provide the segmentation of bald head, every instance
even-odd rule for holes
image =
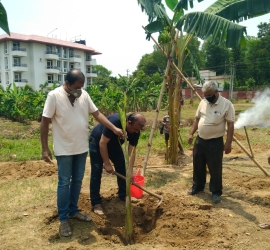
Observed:
[[[145,117],[142,114],[138,113],[132,113],[128,115],[127,120],[127,131],[131,133],[137,133],[141,130],[142,130],[145,125],[146,121]]]

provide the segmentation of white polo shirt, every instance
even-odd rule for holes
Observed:
[[[235,113],[233,105],[229,100],[223,97],[219,93],[219,96],[215,104],[209,103],[206,99],[202,99],[199,105],[196,113],[196,117],[200,119],[198,125],[198,135],[202,138],[206,140],[214,138],[222,137],[225,133],[226,125],[226,121],[234,122],[235,118]]]
[[[68,97],[69,94],[64,90],[63,85],[49,92],[46,100],[42,116],[52,119],[52,129],[53,141],[54,153],[56,156],[67,155],[72,155],[84,153],[88,151],[89,147],[88,143],[89,129],[89,114],[90,114],[98,110],[97,108],[86,91],[82,89],[82,95],[77,99],[75,101],[73,107],[71,104]]]

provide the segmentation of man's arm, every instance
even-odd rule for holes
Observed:
[[[111,163],[109,159],[108,150],[108,142],[111,140],[102,134],[100,141],[99,140],[100,153],[103,160],[103,167],[105,168],[106,172],[111,173],[113,172],[113,169]]]
[[[51,119],[52,118],[49,118],[42,116],[42,119],[40,127],[41,140],[42,148],[42,159],[47,162],[51,162],[52,158],[52,155],[50,150],[48,146],[48,138],[49,126]]]
[[[193,140],[193,136],[195,132],[196,132],[198,128],[198,124],[200,119],[201,118],[197,117],[194,119],[193,125],[192,125],[188,139],[188,143],[191,144],[192,144]]]
[[[98,110],[92,113],[92,114],[95,119],[101,124],[114,132],[114,133],[122,138],[124,137],[123,131],[122,130],[118,128],[113,124],[101,113]]]
[[[233,137],[234,131],[234,122],[228,121],[227,122],[227,136],[226,141],[224,147],[225,154],[229,154],[231,152],[232,148],[231,144],[232,144]]]

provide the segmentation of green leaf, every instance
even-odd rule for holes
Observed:
[[[246,32],[246,27],[236,24],[230,21],[218,16],[212,14],[201,12],[193,12],[187,14],[180,18],[179,22],[176,24],[176,28],[189,34],[192,34],[204,40],[208,39],[211,42],[221,45],[225,45],[231,48],[236,47],[240,45],[244,35]]]
[[[176,6],[178,2],[178,0],[165,0],[167,7],[173,11],[174,11],[174,9]]]
[[[153,33],[162,31],[164,28],[163,22],[159,20],[148,24],[145,28],[149,33]]]
[[[7,14],[5,9],[1,2],[0,3],[0,26],[9,36],[10,34],[9,27],[8,25]]]
[[[257,17],[265,14],[270,13],[270,1],[268,0],[218,0],[204,11],[207,13],[214,14],[225,18],[232,21],[240,22],[247,19]]]

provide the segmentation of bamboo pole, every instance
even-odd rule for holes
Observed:
[[[261,166],[260,165],[255,159],[245,148],[233,135],[233,141],[235,141],[238,145],[250,158],[263,172],[266,176],[270,176],[266,170]],[[171,64],[175,69],[181,76],[185,82],[189,85],[192,90],[200,100],[202,99],[201,97],[193,86],[187,79],[183,74],[178,68],[173,61]],[[165,56],[167,56],[167,54],[157,42],[153,37],[151,34],[151,38],[161,51],[162,51]],[[144,167],[146,166],[148,158],[146,158],[144,164],[145,164]],[[146,29],[144,28],[146,27],[142,26],[144,30]],[[148,153],[149,155],[149,152]]]
[[[246,136],[248,143],[249,147],[252,157],[254,157],[252,149],[250,144],[249,137],[247,133],[246,127],[244,125],[244,128]]]
[[[269,177],[269,173],[258,163],[255,159],[244,147],[233,135],[233,141],[235,141],[238,145],[238,146],[242,148],[242,149],[250,158],[262,171],[265,175]]]
[[[146,167],[148,160],[152,143],[153,137],[155,130],[156,124],[158,117],[159,112],[162,100],[163,95],[164,93],[165,87],[167,80],[167,76],[170,69],[170,67],[173,62],[173,54],[175,46],[175,40],[173,40],[172,43],[172,48],[170,53],[170,57],[166,57],[168,58],[167,65],[166,69],[165,74],[160,92],[160,93],[157,105],[155,116],[153,120],[152,126],[148,142],[146,153],[143,164],[142,176],[144,176],[145,175]],[[177,37],[178,33],[177,31],[175,37]]]

